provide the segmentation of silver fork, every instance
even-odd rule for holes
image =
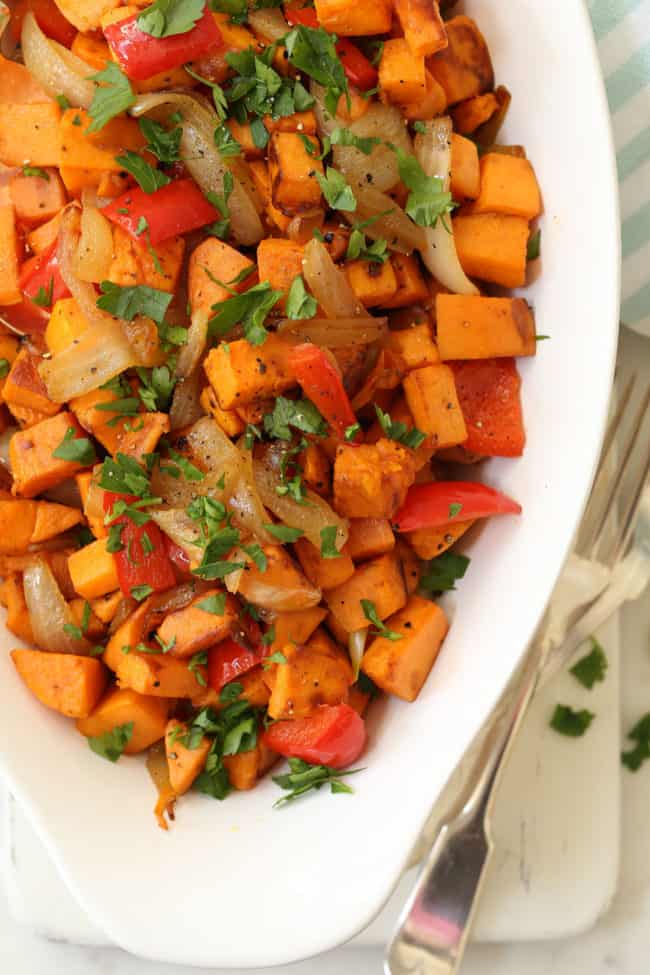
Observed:
[[[540,627],[511,683],[487,723],[485,735],[477,756],[442,823],[433,844],[424,859],[415,884],[386,950],[385,975],[454,975],[460,967],[492,851],[491,814],[496,789],[518,731],[536,688],[568,661],[596,623],[601,623],[628,598],[624,595],[608,600],[608,584],[603,592],[579,612],[558,648],[552,649],[539,639],[544,623]],[[641,582],[650,577],[650,486],[644,491],[650,472],[650,436],[641,436],[645,420],[650,414],[650,387],[644,391],[638,408],[630,409],[637,378],[633,376],[626,386],[607,429],[589,500],[579,529],[575,553],[609,567],[613,576],[624,564],[640,510],[646,517],[638,519],[644,534],[637,537],[630,557],[638,555],[647,571]],[[622,446],[620,466],[608,484],[606,475],[616,441],[631,415],[631,430]],[[613,529],[610,516],[619,508],[619,523]]]

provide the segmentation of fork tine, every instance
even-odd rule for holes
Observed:
[[[650,449],[649,449],[642,476],[632,498],[628,504],[627,509],[621,519],[621,526],[618,543],[614,547],[613,555],[610,561],[612,567],[624,556],[635,527],[636,519],[646,484],[650,475]]]
[[[596,559],[598,551],[602,543],[605,529],[609,516],[619,492],[623,479],[630,468],[634,457],[635,449],[650,403],[650,386],[648,386],[639,408],[636,413],[632,426],[632,432],[625,446],[621,465],[613,481],[598,522],[589,554],[589,558]]]

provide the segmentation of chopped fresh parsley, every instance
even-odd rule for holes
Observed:
[[[269,133],[261,118],[254,118],[250,124],[250,131],[253,143],[257,148],[264,149],[267,145],[269,141]]]
[[[583,736],[591,724],[595,716],[593,713],[585,709],[577,711],[568,706],[558,704],[555,709],[550,721],[550,725],[554,730],[563,735],[570,737],[579,737]]]
[[[118,164],[135,178],[138,184],[145,193],[150,194],[169,184],[171,180],[165,173],[149,164],[141,155],[128,149],[124,154],[115,157]],[[137,233],[143,233],[140,229]],[[144,226],[143,230],[148,228]]]
[[[154,592],[153,587],[147,584],[143,584],[141,585],[130,587],[130,594],[137,602],[141,602]]]
[[[341,61],[336,51],[334,36],[320,28],[316,29],[297,24],[284,40],[290,63],[326,88],[325,107],[331,116],[335,117],[339,99],[342,94],[346,94],[349,99],[347,78]]]
[[[140,131],[147,141],[145,149],[152,153],[160,162],[169,164],[179,159],[180,151],[180,143],[182,135],[182,129],[178,126],[168,130],[161,124],[149,118],[143,117],[138,120]]]
[[[188,670],[193,673],[198,684],[203,687],[207,687],[207,682],[202,670],[198,669],[207,666],[208,660],[208,654],[207,650],[196,652],[190,659],[188,665]]]
[[[38,289],[36,296],[31,299],[39,307],[47,308],[51,306],[53,301],[54,280],[51,276],[47,289],[41,285]]]
[[[315,174],[324,196],[329,206],[333,209],[350,212],[356,210],[357,202],[351,187],[340,172],[329,165],[324,176],[319,173]]]
[[[396,641],[402,639],[403,635],[389,629],[378,616],[375,603],[367,599],[361,599],[360,602],[365,618],[377,628],[372,635],[381,636],[392,641]]]
[[[219,593],[210,595],[196,604],[197,608],[213,615],[223,616],[225,612],[226,602],[226,593]]]
[[[320,551],[321,557],[325,559],[338,558],[341,554],[336,547],[337,527],[334,525],[321,529],[320,534],[321,542]]]
[[[214,143],[220,154],[224,158],[242,155],[242,147],[232,134],[230,128],[224,123],[214,129]]]
[[[228,334],[235,324],[242,323],[245,338],[253,345],[261,345],[269,334],[263,325],[267,315],[283,296],[281,291],[273,290],[268,281],[258,284],[242,293],[216,303],[211,309],[217,313],[209,320],[209,334],[222,337]]]
[[[53,451],[52,456],[58,459],[79,463],[85,466],[89,466],[95,462],[96,458],[95,448],[90,440],[86,438],[77,438],[75,427],[68,427],[63,439],[57,448]]]
[[[235,74],[225,90],[225,96],[229,104],[231,113],[240,124],[244,124],[251,116],[260,120],[269,115],[274,119],[285,117],[306,109],[314,104],[314,99],[300,82],[279,74],[271,65],[278,45],[274,43],[266,47],[262,54],[257,54],[251,49],[228,52],[224,58]],[[265,138],[261,126],[257,125],[252,132],[253,140],[257,136],[256,144]]]
[[[117,452],[115,458],[106,457],[102,465],[99,483],[99,487],[114,493],[135,495],[143,500],[150,498],[150,489],[149,478],[138,462],[130,456]]]
[[[92,751],[104,758],[112,762],[116,762],[122,754],[132,737],[134,726],[134,722],[132,721],[115,727],[111,730],[99,736],[88,738],[88,744]]]
[[[591,637],[591,649],[590,653],[581,658],[569,671],[582,685],[588,689],[592,689],[595,683],[604,681],[608,666],[608,660],[602,647],[598,641],[593,637]]]
[[[375,410],[380,426],[387,437],[411,449],[416,449],[423,443],[426,438],[425,434],[415,428],[409,429],[403,421],[392,421],[390,415],[381,410],[381,408],[375,404]]]
[[[8,374],[10,370],[10,365],[9,361],[5,358],[0,358],[0,378],[5,378]]]
[[[250,557],[260,572],[266,572],[268,565],[268,558],[261,546],[257,543],[247,544],[242,546],[243,551]]]
[[[178,478],[182,476],[186,480],[195,482],[204,480],[206,475],[186,458],[181,454],[170,448],[169,455],[174,464],[171,466],[165,465],[160,467],[161,471],[169,473],[174,477]]]
[[[449,511],[448,511],[450,519],[458,516],[462,512],[463,506],[461,503],[455,503],[449,504]]]
[[[62,111],[65,111],[72,106],[69,100],[65,95],[61,93],[54,97]]]
[[[454,590],[456,581],[464,577],[470,562],[470,558],[464,555],[449,551],[447,551],[428,562],[426,569],[420,580],[420,587],[424,592],[433,593]]]
[[[354,441],[359,433],[361,432],[361,425],[357,422],[347,427],[344,433],[344,437],[345,441],[350,442]]]
[[[217,210],[220,214],[222,219],[208,226],[205,230],[210,234],[216,236],[221,239],[225,239],[228,235],[230,231],[230,213],[228,205],[228,200],[234,188],[234,179],[231,172],[227,171],[224,175],[223,180],[223,192],[220,194],[213,192],[207,193],[207,199]]]
[[[541,249],[541,229],[537,229],[530,237],[527,244],[527,250],[526,257],[527,261],[532,261],[537,259],[540,257]]]
[[[220,703],[226,705],[217,713],[211,708],[204,708],[193,718],[186,732],[181,728],[175,736],[186,748],[197,749],[205,737],[212,739],[204,770],[194,783],[194,789],[218,799],[224,799],[230,792],[230,783],[227,771],[223,764],[223,757],[250,751],[257,745],[258,713],[246,700],[237,700],[243,689],[241,684],[233,683],[225,686],[220,693]]]
[[[294,279],[290,287],[286,300],[285,310],[288,318],[296,320],[313,318],[316,313],[318,306],[317,301],[306,291],[302,275],[297,275]]]
[[[205,6],[205,0],[155,0],[155,2],[143,10],[137,18],[137,26],[143,32],[157,38],[169,37],[187,33],[194,28],[203,15]]]
[[[358,136],[349,129],[337,126],[329,136],[329,142],[333,145],[338,145],[346,147],[353,147],[365,155],[369,155],[375,146],[381,144],[382,140],[376,137],[362,137]]]
[[[110,524],[106,546],[106,550],[110,553],[115,553],[123,550],[125,547],[121,539],[121,535],[124,527],[124,523]]]
[[[144,285],[122,286],[115,284],[107,280],[100,282],[101,295],[97,300],[97,306],[101,309],[116,317],[131,321],[138,315],[143,315],[151,318],[156,322],[161,323],[174,295]]]
[[[351,231],[346,254],[346,260],[365,260],[370,262],[383,264],[388,258],[388,242],[383,238],[379,238],[368,245],[365,235],[360,229],[356,228]]]
[[[302,530],[284,525],[274,524],[264,524],[263,527],[275,538],[282,543],[292,543],[296,541],[305,534]]]
[[[89,625],[91,614],[91,608],[89,603],[86,599],[84,602],[81,621],[79,626],[72,624],[64,624],[63,627],[64,631],[75,639],[79,640],[83,639]]]
[[[274,807],[278,807],[295,800],[312,790],[318,790],[323,786],[329,784],[332,794],[353,793],[353,789],[341,780],[362,770],[354,769],[342,771],[321,765],[312,765],[300,759],[294,758],[288,758],[290,773],[273,776],[273,781],[288,793],[274,803]]]
[[[49,182],[50,180],[50,175],[44,168],[27,165],[23,165],[22,170],[23,176],[30,177],[37,177]]]
[[[185,71],[203,84],[212,89],[213,95],[213,101],[218,117],[222,121],[226,119],[228,112],[228,103],[224,92],[220,85],[198,74],[191,69],[189,65],[185,65]]]
[[[419,162],[414,156],[405,154],[399,147],[393,147],[397,155],[399,172],[402,181],[410,191],[405,208],[406,213],[420,226],[427,227],[434,227],[440,217],[444,224],[445,216],[454,209],[455,205],[450,192],[444,190],[444,182],[440,177],[434,176],[430,177],[426,176]]]
[[[93,120],[87,131],[94,132],[100,130],[113,118],[130,108],[136,102],[136,97],[126,76],[115,63],[109,61],[106,67],[102,71],[91,76],[91,80],[102,83],[96,89],[88,112]]]
[[[284,653],[280,651],[277,651],[265,658],[262,665],[264,670],[268,670],[275,664],[284,664],[288,662]],[[273,643],[273,640],[269,641]]]
[[[245,567],[243,562],[233,562],[223,559],[240,540],[240,533],[236,528],[226,525],[213,532],[205,545],[201,562],[197,568],[193,570],[194,574],[206,580],[221,579],[235,570]]]
[[[239,699],[244,689],[243,685],[237,682],[230,682],[221,689],[219,696],[220,703],[225,704],[231,703]]]
[[[275,401],[273,412],[264,416],[264,429],[269,436],[279,439],[288,441],[292,439],[291,427],[304,433],[327,437],[328,427],[315,405],[307,399],[293,400],[280,396]]]
[[[621,758],[624,765],[632,772],[636,772],[646,760],[650,759],[650,712],[640,719],[627,735],[635,744],[627,752],[623,752]]]
[[[244,448],[249,451],[252,450],[255,439],[261,439],[262,435],[261,431],[257,425],[247,423],[244,434]]]

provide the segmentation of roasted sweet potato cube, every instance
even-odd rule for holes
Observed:
[[[115,616],[124,598],[120,589],[114,592],[106,594],[90,601],[91,608],[96,617],[104,624],[108,624]]]
[[[481,182],[478,151],[475,143],[456,133],[452,133],[451,140],[451,190],[454,200],[461,202],[475,199],[479,195]]]
[[[14,649],[11,654],[15,667],[23,681],[41,703],[69,717],[84,718],[90,714],[105,689],[107,681],[107,672],[100,660],[85,656],[28,649]]]
[[[535,219],[541,213],[541,196],[534,169],[528,159],[500,153],[488,153],[480,159],[480,178],[481,182],[479,196],[469,208],[469,213],[496,213],[516,216],[529,220]]]
[[[238,437],[245,429],[245,424],[238,414],[233,410],[225,410],[220,407],[217,396],[212,387],[208,385],[201,391],[200,402],[205,412],[213,417],[220,427],[229,437],[234,438]]]
[[[432,337],[431,328],[427,321],[398,331],[390,331],[388,338],[388,346],[394,359],[396,368],[402,374],[418,368],[438,363],[440,359],[437,347]]]
[[[381,438],[376,444],[355,446],[343,444],[337,448],[333,483],[335,508],[340,514],[352,518],[390,518],[403,502],[407,491],[416,476],[412,452],[394,441]]]
[[[323,558],[317,548],[305,538],[301,538],[294,544],[294,551],[307,577],[313,585],[324,590],[333,588],[341,584],[351,577],[354,571],[354,565],[351,558],[347,555],[342,554],[337,558]]]
[[[247,791],[254,787],[259,778],[274,764],[278,757],[277,753],[273,752],[263,741],[259,735],[256,747],[250,751],[224,757],[223,762],[227,770],[232,787],[238,791]]]
[[[536,354],[535,324],[532,311],[523,298],[490,298],[479,296],[463,296],[447,294],[438,294],[436,300],[437,334],[439,352],[443,361],[455,359],[476,359],[508,356],[529,356]]]
[[[95,68],[97,72],[102,71],[112,58],[110,52],[107,42],[94,34],[78,32],[71,46],[71,51],[88,64]]]
[[[287,215],[294,215],[311,209],[319,205],[321,198],[321,190],[315,174],[323,174],[323,163],[317,157],[320,153],[320,144],[315,136],[305,137],[313,144],[314,156],[309,154],[299,133],[275,132],[270,139],[269,148],[269,171],[271,187],[271,197],[273,205]]]
[[[120,422],[116,427],[116,451],[133,457],[138,460],[146,455],[154,452],[161,437],[170,431],[170,419],[168,414],[161,412],[147,412],[140,414],[137,418]]]
[[[110,119],[99,131],[88,131],[93,120],[85,109],[69,108],[62,114],[58,136],[54,136],[54,147],[60,141],[60,153],[61,165],[74,168],[79,167],[89,170],[113,171],[119,172],[122,168],[116,157],[128,150],[138,152],[144,149],[146,141],[140,130],[136,120],[124,115]],[[58,158],[49,165],[58,165]]]
[[[426,282],[420,270],[416,257],[412,255],[407,255],[394,252],[391,257],[391,263],[397,282],[397,289],[392,297],[383,306],[387,308],[400,308],[428,300],[429,294]]]
[[[492,91],[481,95],[477,95],[459,103],[452,112],[453,123],[456,131],[462,135],[473,133],[490,119],[498,109],[498,100]]]
[[[305,135],[313,135],[317,133],[317,125],[315,113],[311,108],[301,112],[297,112],[287,116],[282,116],[276,119],[269,115],[264,116],[263,121],[269,133],[277,131],[284,132],[299,132]]]
[[[34,501],[22,500],[0,500],[0,553],[5,554],[24,552],[31,545],[49,540],[66,531],[83,521],[83,515],[78,509],[47,501]]]
[[[398,287],[397,278],[392,263],[388,261],[381,263],[372,261],[356,260],[346,264],[346,274],[349,282],[356,296],[365,307],[373,307],[382,306],[395,296]]]
[[[57,238],[60,225],[62,210],[51,219],[32,230],[25,236],[30,249],[33,254],[39,254],[48,249],[54,242]]]
[[[404,379],[404,391],[407,405],[417,428],[430,437],[434,446],[438,449],[462,443],[467,437],[467,432],[457,395],[453,373],[447,365],[439,364],[414,370]]]
[[[101,538],[72,553],[68,559],[68,567],[75,590],[86,599],[90,600],[115,591],[120,586],[114,557],[107,549],[107,539]]]
[[[161,641],[170,648],[167,652],[173,656],[184,658],[214,645],[230,634],[232,626],[238,618],[238,605],[235,599],[227,595],[223,614],[216,614],[200,606],[211,598],[222,594],[219,590],[215,589],[203,593],[195,598],[188,606],[167,615],[157,631]]]
[[[435,558],[447,550],[473,525],[474,521],[470,520],[465,522],[458,522],[443,526],[418,529],[408,534],[408,542],[419,557],[426,560]]]
[[[125,754],[136,754],[145,750],[164,736],[170,702],[164,699],[144,696],[128,688],[123,689],[111,688],[89,716],[76,722],[78,731],[86,737],[97,737],[121,725],[133,722],[132,736],[124,749]]]
[[[179,796],[187,792],[204,767],[211,744],[211,739],[204,735],[196,748],[190,749],[184,745],[180,739],[187,733],[187,725],[173,718],[167,723],[165,731],[165,749],[169,772],[170,784],[175,794]]]
[[[529,226],[526,218],[495,213],[478,213],[457,216],[452,222],[458,257],[465,272],[469,275],[510,288],[520,287],[525,284]]]
[[[19,282],[18,249],[18,243],[14,207],[9,204],[0,205],[0,237],[4,243],[0,251],[0,303],[4,305],[18,304],[22,298]]]
[[[379,64],[379,86],[383,97],[388,101],[398,105],[414,103],[422,99],[426,91],[425,63],[423,54],[414,54],[405,38],[392,38],[385,41]]]
[[[421,572],[421,565],[419,559],[411,547],[401,538],[397,538],[396,543],[395,552],[399,562],[407,593],[410,596],[418,589]]]
[[[267,545],[262,548],[267,558],[267,566],[265,572],[261,572],[259,568],[250,561],[240,577],[238,592],[250,601],[261,607],[290,612],[307,609],[319,604],[321,594],[319,589],[311,585],[306,577],[298,568],[285,549],[278,545]],[[278,591],[283,591],[283,595],[279,598]],[[266,606],[269,599],[271,605]]]
[[[356,563],[391,552],[395,544],[395,538],[392,528],[388,519],[374,518],[351,518],[349,522],[348,538],[344,550]]]
[[[398,610],[406,603],[406,592],[400,566],[396,557],[390,553],[363,563],[357,567],[353,576],[341,586],[326,593],[326,601],[331,611],[345,631],[350,633],[368,626],[369,622],[363,611],[361,599],[373,601],[378,617],[383,620]]]
[[[327,611],[321,607],[312,607],[296,612],[282,612],[277,614],[273,624],[274,639],[271,645],[271,652],[281,651],[286,644],[291,643],[299,645],[305,643],[323,620]]]
[[[395,0],[395,10],[409,48],[415,56],[431,55],[445,48],[447,44],[445,26],[441,16],[437,0]]]
[[[17,355],[5,380],[2,392],[3,399],[9,405],[15,405],[30,408],[48,416],[58,413],[61,408],[61,404],[55,403],[49,398],[45,384],[39,373],[38,367],[42,361],[41,357],[23,347]]]
[[[427,59],[429,69],[446,93],[448,104],[454,104],[463,100],[490,90],[494,87],[494,73],[487,45],[476,23],[468,16],[460,15],[445,22],[448,46]]]
[[[210,351],[204,363],[204,368],[209,381],[217,396],[221,407],[226,410],[246,406],[278,395],[296,384],[288,368],[288,356],[292,346],[279,335],[273,334],[268,336],[263,345],[253,346],[245,339],[218,345]]]
[[[0,162],[8,166],[22,166],[26,164],[37,167],[57,167],[61,160],[59,145],[59,121],[61,113],[58,104],[51,102],[40,104],[0,104]]]
[[[11,180],[9,186],[9,193],[14,206],[17,219],[28,226],[33,226],[44,222],[56,215],[66,202],[66,197],[63,186],[57,170],[53,168],[43,169],[44,175],[26,175],[22,172],[15,175]]]
[[[321,26],[330,32],[343,36],[360,36],[386,33],[391,29],[392,17],[392,9],[389,0],[357,0],[353,4],[348,0],[316,0],[316,12]]]
[[[309,444],[298,456],[298,463],[302,470],[303,481],[318,494],[328,495],[331,477],[331,467],[328,457],[317,444]]]
[[[75,475],[83,467],[79,463],[53,457],[53,451],[60,446],[69,429],[73,429],[78,437],[84,436],[72,413],[63,412],[41,421],[28,429],[17,432],[11,438],[9,448],[11,468],[14,478],[13,493],[23,497],[33,497]]]
[[[339,660],[306,647],[298,647],[290,643],[283,650],[287,662],[278,664],[275,669],[275,678],[268,707],[269,714],[273,719],[306,717],[320,705],[327,704],[333,705],[347,701],[349,682],[346,670]]]
[[[416,699],[434,663],[449,627],[448,619],[440,606],[413,594],[404,608],[386,621],[387,626],[403,638],[397,640],[376,636],[362,657],[361,669],[382,689],[407,701],[412,701]]]
[[[169,293],[176,291],[183,262],[185,239],[180,236],[174,236],[153,247],[145,240],[135,239],[119,226],[113,226],[113,259],[109,269],[108,277],[111,282],[124,286],[146,286]]]
[[[258,245],[257,255],[258,271],[260,282],[268,281],[272,289],[282,291],[285,297],[296,277],[302,273],[302,265],[304,250],[304,246],[289,239],[277,238],[267,238]],[[284,307],[284,297],[280,307]]]

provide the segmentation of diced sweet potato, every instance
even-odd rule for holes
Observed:
[[[238,618],[238,604],[232,597],[227,596],[224,613],[220,615],[202,609],[200,605],[211,597],[220,594],[220,590],[214,589],[203,593],[195,598],[188,606],[167,615],[157,631],[162,642],[170,647],[169,654],[176,657],[185,658],[216,644],[230,634],[232,626]]]
[[[110,623],[115,616],[124,598],[121,590],[116,590],[115,592],[106,594],[90,601],[92,611],[95,615],[102,623],[106,624]]]
[[[120,6],[120,0],[85,0],[81,3],[77,0],[56,0],[59,9],[66,19],[82,32],[87,32],[99,29],[102,25],[103,17]]]
[[[61,158],[59,146],[59,123],[61,112],[56,102],[34,104],[0,104],[0,161],[8,166],[16,166],[31,165],[37,167],[55,167],[59,165]]]
[[[356,684],[350,688],[348,702],[349,706],[353,708],[357,713],[363,717],[366,711],[370,701],[370,694],[362,691]]]
[[[398,559],[391,553],[365,562],[357,567],[353,576],[341,586],[326,593],[326,601],[331,611],[344,629],[350,633],[368,626],[369,622],[363,611],[361,600],[366,599],[373,602],[379,618],[383,620],[403,607],[407,598]]]
[[[394,364],[400,374],[404,374],[412,370],[439,363],[440,359],[437,347],[432,337],[430,324],[426,323],[415,324],[408,328],[397,331],[390,331],[388,338],[388,344]]]
[[[317,548],[305,538],[301,538],[294,544],[294,550],[307,577],[315,587],[325,590],[333,588],[345,582],[354,573],[354,565],[349,555],[341,555],[336,558],[323,558]]]
[[[231,756],[225,756],[223,760],[224,765],[227,770],[232,787],[239,791],[247,791],[254,787],[259,778],[274,764],[278,757],[277,753],[273,752],[263,741],[259,735],[256,747],[250,751]]]
[[[30,249],[34,254],[39,254],[48,249],[54,242],[57,239],[61,220],[61,210],[59,213],[43,224],[30,231],[26,236],[26,239]]]
[[[447,47],[447,40],[445,26],[441,16],[437,0],[395,0],[395,10],[406,40],[410,49],[415,56],[431,55]]]
[[[166,698],[193,698],[207,682],[206,668],[202,666],[189,670],[187,661],[161,654],[142,654],[132,649],[139,641],[125,641],[117,635],[123,631],[121,627],[108,643],[103,660],[115,672],[120,688],[130,688],[140,694]],[[128,653],[123,651],[123,647],[131,648]]]
[[[170,784],[175,794],[179,796],[187,792],[204,767],[211,744],[211,739],[204,735],[196,748],[188,749],[179,738],[187,733],[187,725],[173,718],[167,724],[165,731],[165,749],[169,772]]]
[[[334,705],[347,701],[349,681],[345,669],[339,661],[327,655],[306,647],[298,647],[290,643],[282,650],[288,661],[276,665],[273,687],[268,707],[268,713],[273,719],[306,717],[317,707],[324,704]]]
[[[170,419],[168,413],[158,412],[145,412],[129,422],[128,419],[116,425],[116,451],[140,460],[143,456],[154,452],[161,437],[170,431]]]
[[[349,684],[353,684],[354,678],[353,671],[348,652],[333,638],[324,627],[319,626],[304,646],[313,651],[322,654],[338,662],[343,669]]]
[[[114,557],[107,549],[107,539],[100,538],[95,541],[71,554],[68,560],[68,567],[75,590],[86,599],[90,600],[112,592],[119,588],[119,581]]]
[[[51,168],[42,170],[47,175],[26,175],[19,173],[14,176],[9,185],[9,193],[15,209],[17,219],[23,223],[29,225],[39,224],[52,218],[66,203],[65,192],[57,170]]]
[[[88,321],[80,310],[75,299],[71,297],[57,300],[54,304],[45,332],[45,342],[50,353],[55,356],[67,348],[88,329]]]
[[[11,438],[9,448],[10,460],[14,481],[12,490],[14,494],[24,497],[33,497],[75,475],[83,467],[79,463],[53,457],[53,451],[60,446],[70,427],[81,438],[82,433],[73,414],[68,412],[61,412],[38,423],[28,429],[17,432]]]
[[[83,521],[83,514],[77,509],[46,501],[14,500],[0,500],[0,553],[8,554],[26,551],[29,545],[49,540]]]
[[[0,104],[35,104],[52,102],[50,97],[24,65],[0,55]]]
[[[104,537],[108,535],[108,528],[104,523],[103,511],[99,514],[95,514],[89,511],[88,503],[93,477],[93,471],[85,471],[76,475],[75,479],[79,492],[85,517],[92,532],[96,538]]]
[[[426,560],[435,558],[451,547],[473,524],[473,519],[465,522],[458,522],[438,527],[418,529],[408,534],[408,542],[419,557]]]
[[[438,364],[411,371],[404,379],[404,391],[407,405],[417,428],[429,436],[436,450],[462,443],[467,437],[467,432],[458,401],[453,374],[448,365]]]
[[[492,147],[490,151],[498,151],[495,146],[502,125],[507,115],[512,98],[511,94],[505,86],[499,85],[493,93],[497,103],[497,109],[474,131],[473,136],[478,145]],[[504,153],[525,158],[525,150]],[[521,147],[511,147],[516,150],[521,150]]]
[[[351,518],[349,522],[348,538],[344,550],[356,563],[391,552],[395,544],[395,537],[390,523],[387,519],[375,518]]]
[[[320,590],[312,586],[282,546],[274,545],[262,546],[267,559],[267,567],[265,572],[261,572],[257,566],[250,562],[242,573],[239,584],[238,592],[251,602],[264,608],[290,612],[307,609],[320,603]],[[282,599],[278,594],[283,591]]]
[[[408,121],[428,120],[443,113],[447,104],[447,97],[445,91],[429,70],[425,69],[425,95],[418,101],[401,106],[401,112]]]
[[[304,483],[318,494],[327,495],[329,491],[331,472],[331,466],[327,456],[317,444],[309,444],[298,456],[298,463],[301,468]]]
[[[5,359],[11,366],[17,357],[20,349],[20,346],[17,337],[8,333],[0,332],[0,360]],[[0,398],[4,388],[6,377],[0,377]]]
[[[140,130],[136,120],[124,115],[113,118],[97,131],[88,131],[93,119],[84,109],[68,108],[61,117],[58,136],[54,136],[54,147],[60,142],[60,153],[61,165],[68,167],[117,172],[122,168],[116,157],[128,151],[141,152],[146,145],[146,141]],[[40,165],[58,165],[58,154],[54,162]]]
[[[485,41],[476,23],[469,17],[461,15],[446,21],[446,29],[448,46],[430,57],[427,62],[429,69],[446,93],[448,104],[453,104],[492,89],[494,85],[494,74],[489,52]]]
[[[421,572],[421,567],[419,559],[413,550],[403,538],[397,538],[396,543],[395,552],[399,563],[407,594],[410,596],[418,589]]]
[[[271,137],[269,145],[269,170],[272,204],[290,217],[318,206],[321,200],[321,190],[315,174],[323,174],[323,162],[316,157],[321,153],[318,139],[314,136],[307,137],[313,145],[314,156],[309,154],[301,137],[298,133],[275,132]]]
[[[383,306],[387,308],[400,308],[427,300],[429,294],[426,282],[420,270],[416,257],[412,255],[407,255],[394,252],[391,257],[391,265],[395,274],[397,289],[392,297]]]
[[[61,408],[61,404],[54,403],[47,394],[47,390],[39,372],[39,368],[42,358],[23,347],[16,357],[7,376],[2,389],[2,397],[7,404],[27,407],[49,416],[56,414]]]
[[[452,133],[451,140],[451,190],[454,200],[461,202],[475,199],[479,195],[481,182],[478,151],[475,143],[456,133]]]
[[[281,231],[285,232],[292,218],[285,214],[274,206],[271,197],[271,184],[268,166],[266,162],[256,160],[249,163],[248,168],[259,197],[265,207],[269,223]]]
[[[291,240],[280,238],[268,238],[258,244],[257,255],[258,271],[260,282],[268,281],[273,289],[281,291],[286,295],[295,278],[302,273],[302,265],[304,250],[304,246]],[[284,307],[284,297],[280,306]]]
[[[0,239],[2,243],[0,250],[0,305],[11,305],[19,303],[22,297],[19,285],[18,246],[16,232],[14,207],[10,204],[0,205]]]
[[[33,644],[34,640],[30,617],[25,598],[21,575],[12,572],[4,581],[4,594],[7,608],[6,625],[8,629],[26,643]]]
[[[382,96],[388,101],[398,105],[415,103],[422,99],[426,91],[425,65],[423,53],[414,53],[410,45],[405,38],[392,38],[385,41],[379,64],[379,86]]]
[[[205,413],[212,416],[221,428],[229,437],[234,438],[238,437],[245,429],[245,424],[235,410],[224,410],[220,407],[217,396],[212,387],[208,385],[202,391],[200,397],[200,403]]]
[[[264,157],[265,153],[265,149],[257,145],[253,137],[250,122],[241,123],[234,118],[230,118],[225,123],[232,136],[239,145],[245,159],[248,160],[260,159]]]
[[[276,119],[269,115],[264,116],[263,121],[269,133],[277,131],[284,132],[299,132],[305,135],[315,135],[317,131],[317,125],[315,113],[311,108],[301,112],[297,112],[287,116],[282,116]]]
[[[326,611],[320,607],[312,607],[301,611],[293,612],[282,612],[277,614],[273,623],[274,633],[274,639],[271,645],[271,652],[281,651],[287,643],[293,643],[299,645],[305,643],[320,624],[325,617]]]
[[[372,307],[383,306],[396,295],[398,286],[396,274],[391,262],[380,263],[371,261],[357,260],[346,264],[345,269],[348,280],[356,296],[365,307]]]
[[[111,54],[107,43],[101,38],[94,34],[78,32],[75,37],[70,49],[74,55],[80,58],[99,72],[105,68],[111,59]]]
[[[105,629],[102,623],[96,616],[90,606],[90,613],[87,608],[90,605],[87,600],[80,598],[74,598],[68,603],[72,618],[73,624],[83,629],[84,634],[87,639],[91,641],[97,641],[102,640],[105,634]]]
[[[527,247],[529,232],[528,220],[521,217],[492,213],[459,215],[452,221],[458,256],[463,269],[469,275],[510,288],[520,287],[525,284],[526,276]]]
[[[498,100],[492,91],[481,95],[477,95],[459,103],[452,112],[454,127],[459,134],[472,134],[480,126],[489,120],[498,108]]]
[[[333,485],[335,509],[342,515],[353,518],[390,518],[403,502],[407,491],[415,478],[415,468],[412,455],[408,449],[391,440],[381,439],[376,444],[355,446],[343,444],[338,447],[335,460]]]
[[[387,33],[391,28],[392,16],[391,4],[386,0],[357,0],[353,4],[347,0],[316,0],[316,12],[321,26],[330,32],[343,36],[349,35],[358,36]]]
[[[507,358],[455,362],[451,364],[454,375],[460,404],[469,435],[463,447],[472,453],[484,456],[520,456],[523,452],[526,440],[520,394],[521,380],[514,360]]]
[[[105,689],[107,681],[107,672],[100,660],[90,657],[28,649],[14,649],[11,654],[15,667],[24,683],[44,705],[72,718],[84,718],[90,714]]]
[[[232,247],[214,237],[210,237],[197,247],[191,255],[189,267],[189,294],[192,313],[202,312],[209,318],[213,314],[212,309],[214,304],[228,299],[231,295],[225,285],[237,291],[245,291],[255,283],[254,270],[255,266],[251,260]],[[251,268],[251,274],[241,282],[235,282],[239,275],[247,268]]]
[[[534,170],[528,159],[515,156],[490,152],[481,157],[480,166],[481,186],[479,196],[469,208],[470,213],[497,213],[521,217],[528,220],[535,219],[541,213],[541,195]]]
[[[439,352],[443,361],[454,359],[478,359],[496,357],[525,356],[536,355],[535,325],[532,311],[523,298],[490,298],[479,296],[462,296],[446,294],[439,294],[436,299],[437,335]]]
[[[113,226],[113,259],[109,269],[108,277],[111,282],[124,286],[143,285],[172,294],[176,290],[183,262],[185,243],[183,236],[174,236],[153,247],[145,240],[135,239],[119,226]]]
[[[263,345],[253,346],[245,339],[218,345],[210,351],[204,363],[204,369],[223,409],[245,406],[276,396],[295,385],[295,381],[288,367],[288,357],[292,346],[279,335],[273,334],[268,336]]]
[[[133,722],[132,736],[124,749],[125,754],[136,754],[145,750],[164,736],[170,702],[164,699],[144,696],[128,689],[111,688],[89,716],[76,722],[78,731],[86,737],[98,737],[124,724]]]
[[[382,689],[407,701],[412,701],[416,699],[433,665],[449,627],[445,612],[434,603],[413,594],[403,609],[388,619],[386,625],[393,631],[401,635],[402,639],[392,640],[379,636],[374,639],[364,654],[360,668]]]

